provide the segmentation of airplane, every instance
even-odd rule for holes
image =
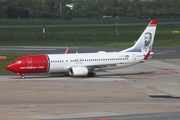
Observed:
[[[14,60],[6,66],[6,69],[15,73],[16,73],[21,76],[22,79],[24,79],[26,73],[48,73],[52,74],[61,73],[69,73],[70,76],[86,76],[93,77],[96,75],[96,71],[100,70],[117,69],[123,68],[131,66],[147,61],[149,57],[153,56],[152,48],[154,40],[156,29],[156,28],[158,21],[156,20],[151,20],[150,22],[137,41],[133,46],[124,50],[116,52],[110,52],[100,51],[96,53],[69,53],[70,49],[70,47],[68,47],[65,53],[66,54],[40,54],[27,56],[23,56]]]

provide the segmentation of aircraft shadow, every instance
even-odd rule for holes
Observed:
[[[109,77],[120,77],[125,76],[129,75],[127,76],[142,75],[148,75],[157,74],[156,71],[148,71],[150,72],[145,72],[129,73],[111,73],[107,72],[107,74],[103,73],[103,74],[97,72],[96,76],[94,77],[102,78],[107,77],[111,78]],[[61,78],[66,77],[64,78],[68,77],[72,77],[67,74],[26,74],[25,77],[27,77],[23,80],[30,79],[36,79],[51,78],[59,78],[59,77]],[[21,77],[19,76],[12,76],[11,79],[21,79]],[[81,77],[73,77],[76,78],[93,78],[91,77],[83,76]]]
[[[95,75],[98,77],[105,76],[109,77],[107,76],[128,76],[126,75],[130,76],[133,75],[131,76],[138,75],[147,75],[156,74],[156,71],[151,71],[147,72],[143,72],[131,73],[113,73],[103,74],[99,74]]]

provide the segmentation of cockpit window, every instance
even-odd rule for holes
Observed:
[[[20,61],[15,61],[15,64],[20,64],[22,62]]]

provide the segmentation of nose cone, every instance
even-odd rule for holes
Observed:
[[[8,64],[6,67],[7,70],[14,72],[14,69],[13,64]]]

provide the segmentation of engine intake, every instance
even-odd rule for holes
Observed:
[[[84,76],[88,75],[88,69],[85,67],[73,67],[69,69],[69,75],[72,76]]]

